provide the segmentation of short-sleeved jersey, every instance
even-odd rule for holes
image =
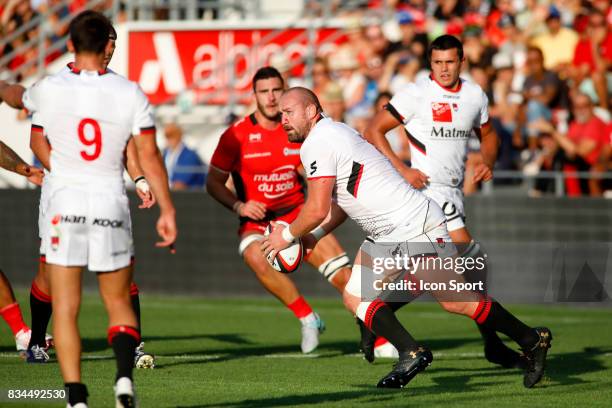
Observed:
[[[298,171],[300,165],[299,144],[288,142],[288,136],[280,124],[273,130],[269,130],[259,125],[253,113],[236,123],[226,130],[221,137],[211,160],[211,165],[218,169],[232,174],[238,198],[242,201],[255,200],[265,204],[269,212],[280,212],[294,208],[304,202],[304,194]]]
[[[353,129],[343,123],[335,122],[328,118],[322,118],[313,128],[301,147],[301,158],[308,180],[327,177],[336,178],[334,195],[338,205],[369,235],[375,239],[393,234],[396,229],[400,228],[404,231],[414,232],[414,236],[422,235],[430,200],[407,183],[392,165],[390,161]],[[440,214],[437,226],[444,221]],[[405,235],[405,239],[413,238]]]
[[[103,181],[115,184],[123,183],[124,153],[128,141],[132,134],[155,134],[153,111],[147,98],[137,84],[111,71],[80,71],[73,67],[44,78],[25,91],[23,101],[26,108],[33,113],[33,127],[43,128],[51,147],[50,166],[53,180],[68,180],[72,183],[93,183]]]
[[[430,177],[430,182],[459,187],[463,181],[468,140],[474,129],[478,129],[489,120],[488,113],[488,98],[479,86],[469,81],[461,79],[459,88],[455,91],[449,90],[441,86],[432,77],[426,77],[408,85],[395,95],[386,107],[406,128],[410,142],[410,146],[412,167],[419,169]]]

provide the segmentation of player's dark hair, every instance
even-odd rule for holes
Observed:
[[[453,49],[457,49],[458,56],[461,61],[464,54],[463,50],[463,46],[460,40],[454,36],[450,35],[443,35],[436,38],[430,45],[428,49],[428,55],[427,53],[428,60],[431,64],[431,58],[433,50],[441,50],[441,51]]]
[[[272,78],[278,78],[281,82],[281,84],[284,88],[284,80],[280,73],[276,68],[269,66],[264,66],[266,67],[259,68],[255,74],[253,78],[252,83],[253,91],[255,91],[256,81]]]
[[[111,33],[112,25],[109,19],[101,13],[90,10],[87,10],[76,16],[70,23],[69,28],[70,38],[73,44],[76,53],[91,53],[98,54],[103,53],[109,40]]]
[[[323,110],[319,100],[315,93],[309,89],[304,87],[292,87],[284,92],[284,94],[291,92],[296,92],[300,93],[302,97],[303,97],[307,104],[314,104],[317,110],[317,114],[323,112]]]

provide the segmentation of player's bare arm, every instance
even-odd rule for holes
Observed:
[[[37,127],[32,127],[30,135],[30,148],[36,157],[41,163],[45,169],[50,170],[50,157],[51,149],[49,144],[44,134],[44,129]]]
[[[287,227],[289,234],[293,237],[302,237],[323,223],[330,212],[331,206],[333,189],[335,185],[336,178],[319,178],[308,181],[308,189],[309,193],[303,208],[297,218]],[[290,242],[286,239],[287,233],[283,234],[283,226],[277,225],[273,232],[262,243],[262,249],[266,255],[272,251],[274,255],[279,251],[287,247]]]
[[[24,107],[22,100],[23,95],[25,91],[24,87],[18,84],[10,84],[5,81],[0,81],[0,103],[3,101],[13,108],[18,109],[23,109]]]
[[[155,196],[151,190],[147,180],[145,179],[143,170],[138,160],[138,152],[133,138],[131,138],[126,147],[126,152],[125,167],[130,177],[134,182],[136,186],[136,190],[137,194],[141,200],[140,209],[147,208],[151,208],[156,202]]]
[[[19,174],[27,178],[31,182],[37,185],[41,185],[44,172],[38,168],[28,164],[9,147],[7,145],[0,141],[0,167],[12,172]]]
[[[496,133],[490,122],[486,122],[480,129],[475,129],[480,139],[481,146],[480,148],[483,159],[483,163],[480,163],[476,166],[474,171],[473,182],[488,181],[493,178],[493,168],[498,155],[499,141]]]
[[[145,175],[149,181],[151,189],[158,202],[160,209],[160,216],[157,223],[157,231],[162,241],[155,244],[159,247],[171,247],[175,242],[177,235],[177,229],[175,216],[176,212],[170,194],[168,186],[168,178],[161,154],[157,146],[154,136],[150,135],[138,135],[134,137],[138,154],[138,158],[141,164]]]
[[[209,194],[220,203],[227,208],[235,212],[242,217],[247,217],[254,220],[260,220],[264,218],[266,213],[266,208],[265,204],[254,200],[250,200],[245,203],[239,200],[234,193],[227,187],[226,183],[229,178],[229,172],[224,171],[211,165],[207,178],[206,187]]]
[[[302,237],[302,243],[308,255],[314,248],[319,240],[324,236],[330,233],[343,223],[347,219],[347,215],[336,203],[332,201],[330,210],[327,216],[321,224],[309,233]]]
[[[410,168],[398,157],[391,147],[386,137],[386,133],[398,126],[403,124],[398,118],[394,117],[390,110],[385,109],[377,113],[364,132],[364,137],[389,159],[393,165],[404,178],[407,181],[414,187],[418,189],[424,188],[428,182],[428,177],[424,173],[417,169]]]

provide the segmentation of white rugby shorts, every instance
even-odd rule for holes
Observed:
[[[460,187],[454,187],[438,184],[433,184],[420,191],[439,205],[443,212],[446,219],[448,231],[454,231],[465,227],[464,196]]]
[[[47,202],[42,211],[43,216],[41,252],[46,254],[46,263],[64,266],[87,266],[91,271],[98,272],[114,271],[130,265],[133,252],[133,244],[128,199],[121,187],[114,190],[96,191],[92,189],[81,189],[69,186],[49,187]]]
[[[415,229],[411,226],[397,228],[390,234],[384,237],[378,237],[375,241],[369,237],[362,244],[359,250],[362,256],[373,258],[393,258],[398,253],[405,254],[409,257],[426,256],[437,256],[444,258],[454,256],[457,252],[448,233],[447,228],[439,208],[435,203],[430,203],[422,230],[415,233]],[[354,263],[351,275],[345,289],[350,295],[362,297],[362,265]]]

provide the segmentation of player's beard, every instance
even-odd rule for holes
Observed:
[[[305,136],[301,134],[300,133],[296,128],[290,127],[283,127],[288,136],[288,140],[293,143],[301,143],[305,140]]]
[[[267,119],[271,121],[280,122],[281,120],[281,114],[280,110],[276,109],[274,113],[271,113],[264,105],[257,103],[257,108],[262,115]]]

